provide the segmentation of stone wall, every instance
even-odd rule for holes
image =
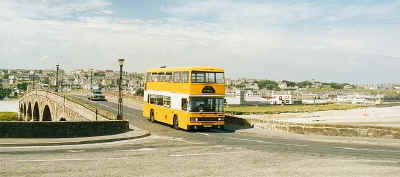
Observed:
[[[314,124],[282,122],[283,121],[269,120],[264,120],[252,118],[242,118],[231,116],[227,116],[225,120],[226,120],[226,124],[230,124],[242,126],[245,128],[253,127],[258,128],[270,130],[276,130],[289,132],[294,133],[302,134],[335,136],[358,137],[370,137],[379,138],[400,139],[400,128],[392,127],[366,126],[358,126],[338,124],[328,124],[314,123]]]
[[[110,135],[122,133],[129,131],[129,121],[85,121],[81,122],[0,122],[0,138],[59,138],[82,137],[95,136]]]
[[[65,96],[59,93],[55,93],[47,91],[41,90],[36,91],[32,91],[26,94],[20,99],[19,104],[23,111],[24,119],[26,121],[30,121],[27,113],[29,104],[30,102],[32,114],[33,116],[34,107],[36,103],[38,104],[40,121],[42,121],[44,108],[47,106],[49,107],[51,113],[52,121],[59,121],[63,118],[69,121],[83,121],[100,120],[104,120],[115,119],[113,114],[110,113],[103,110],[98,110],[96,115],[96,108],[89,105],[82,104],[77,100],[69,96]]]

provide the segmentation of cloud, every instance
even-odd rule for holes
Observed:
[[[107,9],[107,7],[112,4],[104,0],[43,0],[39,1],[23,0],[2,0],[0,3],[0,7],[2,11],[0,18],[11,20],[18,18],[39,19],[74,19],[81,15],[88,15],[109,14],[113,12]]]
[[[177,6],[171,6],[161,9],[165,12],[173,16],[178,16],[190,19],[210,18],[220,22],[231,23],[257,22],[263,24],[271,25],[304,23],[307,24],[322,24],[342,22],[351,22],[355,20],[359,23],[382,22],[382,21],[391,22],[400,20],[400,0],[380,2],[371,1],[359,2],[361,1],[341,3],[337,1],[308,1],[304,0],[298,1],[266,1],[266,2],[222,0],[205,0],[203,1],[184,1]]]
[[[0,39],[0,59],[3,67],[54,68],[55,64],[60,64],[67,69],[94,67],[108,69],[118,69],[117,58],[126,57],[126,68],[131,71],[143,72],[146,68],[163,66],[214,65],[224,67],[230,77],[247,77],[300,80],[310,79],[333,80],[338,81],[366,80],[397,81],[395,73],[400,66],[400,52],[397,47],[400,40],[399,24],[381,23],[369,19],[396,19],[400,11],[394,11],[398,6],[398,1],[382,4],[357,5],[357,4],[344,5],[332,3],[318,4],[311,1],[303,1],[293,4],[277,2],[259,3],[253,2],[220,0],[216,1],[187,1],[177,4],[170,4],[162,9],[169,16],[152,19],[124,18],[117,17],[111,2],[101,0],[83,1],[67,1],[56,0],[37,3],[30,1],[0,1],[0,10],[5,13],[0,13]],[[343,25],[342,23],[360,19],[351,25]],[[352,9],[366,9],[350,11],[345,8]]]

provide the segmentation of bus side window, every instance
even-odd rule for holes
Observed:
[[[182,72],[182,81],[183,83],[187,83],[189,79],[189,72]]]
[[[158,73],[159,75],[159,82],[164,82],[165,78],[165,74],[162,72]]]
[[[156,98],[157,102],[156,100],[157,103],[156,104],[160,106],[163,106],[163,96],[159,95],[157,95]]]
[[[185,111],[187,110],[188,102],[186,98],[182,98],[182,110],[186,110]]]
[[[173,82],[178,83],[181,81],[181,72],[174,72],[173,75]]]
[[[156,73],[151,73],[151,78],[152,82],[157,82],[158,80],[158,74]]]
[[[149,95],[150,104],[156,104],[156,96],[154,95]]]
[[[171,72],[167,72],[166,74],[165,72],[165,82],[171,82],[172,80],[172,73]]]
[[[170,108],[171,104],[171,97],[167,96],[164,96],[163,99],[164,103],[163,106],[166,107]]]

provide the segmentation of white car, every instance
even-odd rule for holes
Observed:
[[[106,101],[106,99],[102,92],[100,91],[102,90],[94,90],[89,94],[88,98],[89,100],[98,101]]]

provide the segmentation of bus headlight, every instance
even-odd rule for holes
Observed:
[[[218,118],[218,121],[224,121],[224,118]]]
[[[198,118],[194,117],[191,117],[190,120],[192,122],[194,122],[198,121]]]

